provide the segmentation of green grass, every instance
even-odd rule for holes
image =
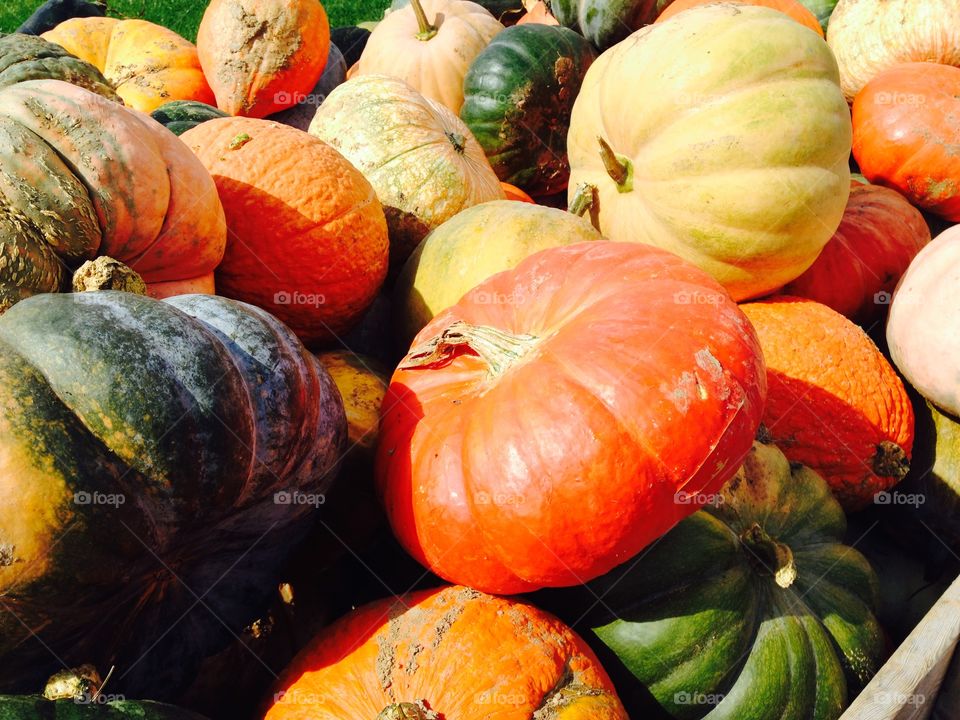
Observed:
[[[109,15],[142,18],[168,27],[194,42],[197,28],[207,4],[204,0],[108,0]],[[332,27],[355,24],[362,21],[379,20],[390,0],[327,0],[323,3]],[[0,32],[12,32],[41,4],[43,0],[0,0]]]

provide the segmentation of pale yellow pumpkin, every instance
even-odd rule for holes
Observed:
[[[840,223],[849,193],[849,157],[852,138],[850,115],[839,86],[837,65],[824,40],[783,14],[765,7],[719,4],[690,9],[665,23],[648,26],[602,54],[588,71],[573,110],[568,138],[571,194],[584,181],[598,188],[591,218],[609,240],[641,242],[668,249],[712,274],[738,300],[762,296],[795,279],[811,265]]]
[[[458,113],[464,101],[463,80],[470,65],[476,57],[504,27],[491,13],[481,6],[467,0],[411,0],[411,5],[389,12],[372,32],[359,61],[357,75],[384,74],[403,79],[421,93]]]
[[[836,57],[840,71],[841,86],[848,101],[852,102],[857,93],[877,74],[897,64],[913,62],[932,62],[960,67],[960,2],[954,0],[839,0],[829,20],[827,40]]]
[[[374,188],[386,214],[390,239],[391,267],[398,268],[427,233],[465,208],[487,201],[504,198],[504,192],[483,151],[465,124],[446,107],[422,95],[401,80],[383,75],[360,75],[335,88],[318,110],[309,128],[311,134],[333,146],[361,171]]]

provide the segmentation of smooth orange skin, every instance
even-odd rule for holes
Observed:
[[[550,12],[546,4],[541,0],[537,0],[530,8],[516,23],[519,24],[533,23],[551,25],[560,25],[556,19]]]
[[[766,7],[783,12],[801,24],[818,33],[820,37],[824,37],[824,33],[818,20],[805,6],[795,0],[673,0],[673,2],[664,9],[655,22],[661,22],[667,20],[685,10],[702,5],[723,2],[729,4],[743,4]]]
[[[823,304],[801,298],[777,297],[770,300],[740,305],[759,337],[767,367],[768,395],[763,421],[774,442],[791,461],[806,465],[822,475],[846,510],[858,510],[873,502],[876,494],[893,486],[898,479],[876,475],[872,462],[882,441],[896,444],[910,457],[914,435],[914,415],[908,396],[897,373],[862,329]]]
[[[544,250],[481,283],[452,307],[438,314],[414,339],[414,346],[438,335],[456,320],[541,339],[534,348],[501,374],[490,376],[487,363],[473,354],[460,354],[446,364],[395,371],[382,408],[376,477],[395,535],[414,558],[445,579],[497,594],[581,584],[626,561],[698,507],[677,501],[677,492],[714,492],[734,473],[750,447],[761,417],[766,389],[763,360],[750,324],[719,284],[703,272],[670,253],[639,243],[587,242]]]
[[[853,103],[853,152],[862,173],[870,182],[888,186],[903,194],[912,204],[955,222],[960,221],[960,154],[956,149],[960,141],[960,68],[933,63],[908,63],[895,66],[878,74],[858,93]]]
[[[882,186],[866,185],[852,180],[850,197],[840,226],[812,266],[802,275],[783,289],[783,294],[807,298],[824,304],[861,325],[871,323],[881,318],[898,281],[916,255],[931,239],[929,227],[920,212],[898,193]]]
[[[41,36],[95,65],[113,84],[126,105],[148,114],[164,103],[176,100],[193,100],[210,104],[216,101],[201,69],[196,46],[167,28],[142,20],[119,20],[112,18],[90,17],[67,20]]]
[[[216,97],[216,105],[227,114],[262,118],[297,104],[300,97],[311,92],[325,69],[330,43],[329,25],[325,10],[318,0],[212,0],[206,10],[198,30],[197,45],[201,65]]]
[[[526,203],[536,204],[531,196],[521,189],[511,184],[501,181],[500,184],[504,192],[506,199],[515,201],[528,202]]]
[[[560,621],[530,605],[485,595],[465,587],[454,586],[418,592],[400,598],[379,601],[356,610],[323,631],[302,651],[277,682],[274,703],[266,713],[265,720],[371,720],[392,703],[423,701],[431,709],[448,720],[530,720],[543,701],[570,671],[573,683],[595,693],[583,693],[549,717],[601,720],[628,720],[609,678],[586,643]]]
[[[282,320],[308,345],[322,342],[350,329],[377,294],[387,272],[388,243],[385,215],[371,185],[342,155],[324,142],[295,128],[269,121],[238,117],[210,120],[184,133],[180,138],[198,156],[215,181],[226,214],[228,237],[226,253],[216,275],[217,293],[262,307]]]
[[[147,283],[147,295],[156,299],[162,299],[179,295],[192,294],[216,294],[215,287],[215,274],[211,272],[206,275],[188,280],[178,280]]]

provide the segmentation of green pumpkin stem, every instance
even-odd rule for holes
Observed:
[[[583,217],[586,213],[592,209],[596,201],[596,186],[582,181],[576,188],[573,197],[568,206],[568,212],[579,217]]]
[[[796,579],[797,571],[792,551],[788,546],[775,540],[768,535],[758,523],[753,523],[749,528],[740,534],[740,540],[747,551],[750,562],[762,572],[767,572],[773,576],[778,586],[785,589],[790,587]]]
[[[420,0],[410,0],[411,6],[418,22],[419,30],[416,37],[422,41],[428,41],[437,35],[438,27],[430,23],[422,6]]]
[[[414,703],[409,703],[405,702],[393,704],[388,706],[378,714],[376,720],[438,720],[439,716],[425,705],[424,701],[421,700]]]
[[[532,349],[540,339],[532,335],[514,335],[492,327],[471,325],[463,321],[457,321],[450,325],[439,335],[411,349],[407,357],[400,365],[400,369],[424,369],[446,364],[465,349],[469,350],[486,362],[491,375],[498,376]]]
[[[607,173],[616,184],[619,192],[624,193],[633,190],[633,165],[629,158],[616,153],[603,138],[598,136],[597,140],[600,146],[600,155]]]

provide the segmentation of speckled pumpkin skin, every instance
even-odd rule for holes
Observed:
[[[112,681],[112,691],[133,697],[174,698],[203,656],[215,651],[255,616],[291,543],[301,535],[313,505],[279,493],[325,493],[346,439],[346,422],[340,397],[327,373],[287,328],[262,310],[216,296],[188,295],[162,301],[127,293],[107,291],[76,294],[47,294],[24,300],[0,318],[0,591],[7,612],[0,614],[0,689],[24,692],[61,667],[51,652],[68,663],[123,668]],[[28,629],[37,629],[42,643]]]
[[[0,720],[36,720],[40,718],[47,720],[122,720],[127,717],[136,720],[205,720],[202,716],[173,706],[149,701],[136,701],[120,700],[83,704],[70,699],[51,701],[39,696],[0,696]],[[109,696],[109,692],[105,689],[104,694]]]
[[[507,599],[488,596],[466,587],[449,586],[373,603],[356,610],[322,632],[294,661],[277,683],[276,701],[266,714],[266,720],[346,720],[356,718],[377,718],[384,709],[398,703],[421,703],[439,716],[457,720],[481,720],[494,717],[511,720],[627,720],[627,716],[605,671],[585,642],[559,620],[531,606]]]
[[[101,73],[97,67],[71,54],[59,45],[36,36],[16,34],[0,35],[0,89],[16,83],[29,80],[54,79],[72,83],[110,99],[120,101],[111,84]]]

